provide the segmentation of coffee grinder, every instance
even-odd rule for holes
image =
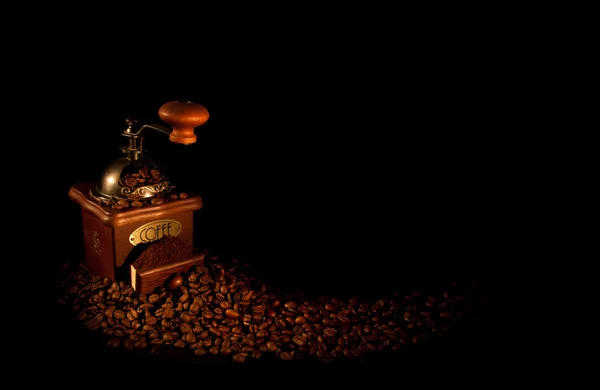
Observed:
[[[197,194],[180,191],[159,163],[145,156],[143,133],[150,130],[166,134],[171,142],[188,145],[196,142],[195,128],[208,121],[209,113],[203,105],[183,100],[166,102],[158,110],[159,118],[169,126],[154,124],[141,124],[130,118],[125,120],[127,126],[121,135],[128,140],[128,145],[120,149],[124,155],[106,167],[98,181],[74,184],[69,191],[69,197],[81,207],[84,251],[84,265],[91,274],[109,278],[114,281],[124,280],[129,283],[128,257],[137,245],[150,243],[166,235],[177,236],[192,253],[193,249],[193,213],[203,206],[202,198]]]

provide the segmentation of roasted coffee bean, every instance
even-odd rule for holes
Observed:
[[[189,313],[185,312],[180,315],[181,322],[182,321],[185,323],[191,323],[194,319],[194,317]]]
[[[125,348],[130,350],[134,348],[135,347],[134,343],[135,344],[133,340],[129,339],[125,339],[123,343],[123,345]]]
[[[219,304],[222,309],[228,309],[232,306],[231,305],[229,301],[222,300],[224,301],[220,301]],[[234,309],[233,311],[235,311]]]
[[[121,319],[125,318],[125,314],[123,310],[119,309],[113,312],[113,317],[118,320],[123,320]]]
[[[267,341],[266,344],[267,347],[270,352],[273,352],[279,349],[279,348],[275,342],[273,341]]]
[[[67,274],[58,299],[64,305],[71,305],[75,317],[90,331],[101,329],[101,335],[107,338],[107,346],[116,347],[145,349],[148,344],[152,345],[148,353],[158,353],[158,347],[188,349],[199,355],[207,353],[238,356],[236,360],[257,359],[264,354],[272,354],[284,360],[295,360],[310,355],[322,361],[359,356],[384,350],[396,351],[407,345],[431,340],[450,331],[454,323],[467,317],[486,301],[479,288],[476,292],[455,286],[445,294],[418,293],[397,294],[368,302],[355,297],[347,299],[331,296],[307,299],[302,292],[281,295],[259,280],[236,272],[216,256],[207,257],[213,264],[198,266],[180,274],[181,284],[172,288],[164,285],[151,294],[138,294],[126,282],[111,282],[109,278],[92,277],[85,269],[79,268]]]
[[[168,319],[172,318],[175,314],[175,310],[171,307],[168,307],[167,309],[166,307],[163,313],[163,318]]]
[[[263,353],[260,349],[253,350],[250,356],[254,359],[259,359],[261,358]]]
[[[159,205],[163,204],[167,202],[167,200],[163,198],[153,198],[151,201],[151,205]],[[138,182],[140,181],[138,178]]]
[[[121,339],[118,338],[108,339],[107,345],[111,347],[115,347],[115,348],[120,346],[121,344]]]
[[[243,328],[240,326],[236,326],[238,327],[235,327],[231,329],[232,333],[237,334],[242,334],[243,332]]]
[[[184,334],[184,340],[189,344],[191,344],[196,343],[197,339],[197,337],[195,333],[191,332],[188,332]]]
[[[199,302],[195,300],[190,306],[189,309],[189,313],[191,316],[195,316],[200,310],[202,306]]]
[[[304,337],[300,336],[294,336],[292,340],[294,340],[292,341],[298,345],[305,345],[306,343],[306,339]]]

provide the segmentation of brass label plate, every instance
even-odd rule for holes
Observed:
[[[181,232],[183,228],[181,223],[173,219],[161,219],[163,220],[158,220],[147,223],[139,227],[130,234],[129,241],[130,243],[135,246],[142,243],[148,243],[159,239],[165,235],[176,236]]]

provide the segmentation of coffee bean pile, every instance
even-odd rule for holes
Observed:
[[[386,350],[396,351],[408,345],[427,343],[452,331],[456,323],[481,308],[486,299],[478,285],[451,283],[438,294],[431,295],[416,291],[404,294],[396,293],[376,299],[366,299],[359,296],[308,296],[302,291],[286,292],[277,287],[269,287],[259,276],[251,275],[248,265],[231,258],[228,263],[207,254],[203,265],[197,265],[178,275],[182,283],[161,287],[148,294],[137,294],[129,284],[91,275],[82,267],[76,264],[65,264],[65,272],[60,282],[58,303],[70,306],[74,316],[89,330],[103,333],[108,347],[144,350],[157,355],[165,348],[185,349],[196,355],[223,355],[238,363],[270,354],[287,361],[305,358],[312,358],[322,362],[368,355]]]
[[[175,186],[172,185],[158,168],[153,165],[139,164],[128,168],[129,172],[123,172],[118,182],[121,187],[121,191],[123,195],[123,199],[114,199],[98,198],[94,200],[101,206],[119,211],[133,208],[139,208],[160,205],[167,202],[182,199],[186,199],[189,195],[185,192],[174,192]]]
[[[128,173],[130,172],[125,172],[119,179],[119,183],[122,187],[126,187],[133,188],[145,186],[153,184],[157,184],[161,183],[164,179],[163,175],[161,171],[155,167],[152,167],[148,165],[143,165],[138,168],[136,172]]]

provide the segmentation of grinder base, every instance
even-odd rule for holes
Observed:
[[[145,205],[141,207],[129,207],[118,210],[102,205],[92,194],[91,190],[97,187],[97,182],[74,184],[69,191],[69,197],[81,207],[81,211],[84,246],[84,264],[92,274],[107,277],[114,281],[121,280],[129,282],[130,274],[129,264],[133,262],[134,251],[135,246],[141,243],[147,243],[158,239],[164,235],[173,235],[179,237],[188,248],[191,254],[194,248],[193,243],[193,212],[203,207],[202,198],[197,194],[188,193],[186,198],[180,198],[156,205]]]

